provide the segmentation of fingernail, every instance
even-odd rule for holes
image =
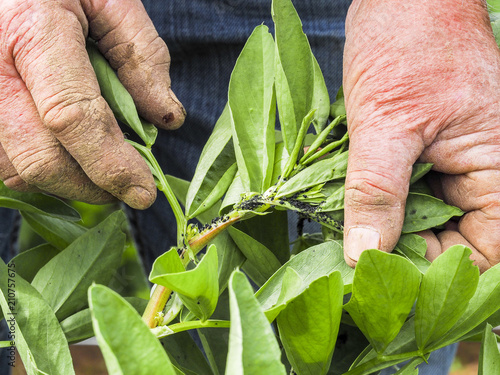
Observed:
[[[145,209],[151,206],[154,202],[156,198],[156,189],[153,194],[148,190],[142,187],[138,186],[134,186],[129,188],[123,199],[130,207],[137,209]]]
[[[361,254],[364,250],[371,249],[379,249],[381,236],[379,232],[373,228],[363,227],[351,227],[348,231],[344,245],[344,249],[348,257],[354,261],[358,261]]]

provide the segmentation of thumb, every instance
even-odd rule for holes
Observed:
[[[168,129],[175,129],[182,125],[185,117],[185,110],[171,89],[171,84],[169,72],[170,64],[170,57],[168,49],[165,43],[159,36],[153,24],[140,0],[103,1],[99,0],[90,0],[81,2],[89,21],[89,28],[90,36],[98,42],[98,46],[117,73],[120,80],[131,94],[137,106],[140,115],[157,126]]]
[[[424,147],[422,140],[417,134],[393,125],[380,126],[364,124],[354,128],[350,128],[350,140],[348,166],[345,187],[344,254],[346,262],[353,268],[363,251],[369,249],[378,249],[388,252],[392,251],[400,236],[404,218],[405,204],[408,193],[410,179],[413,165],[421,153]]]

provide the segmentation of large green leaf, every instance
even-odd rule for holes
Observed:
[[[278,316],[277,321],[281,339],[289,360],[295,371],[299,374],[306,374],[317,375],[326,374],[329,369],[339,329],[343,299],[343,282],[339,272],[334,272],[328,276],[324,276],[314,281],[299,295],[289,302],[287,306]]]
[[[90,61],[94,69],[101,91],[102,95],[110,107],[117,118],[134,130],[145,143],[147,147],[151,147],[154,143],[156,139],[158,131],[153,125],[139,118],[134,101],[132,97],[120,81],[114,71],[105,58],[101,54],[93,41],[87,41],[87,50]]]
[[[290,254],[288,227],[288,216],[286,211],[275,211],[268,214],[262,216],[262,215],[237,223],[234,227],[244,232],[265,246],[274,254],[281,264],[282,264],[289,260]]]
[[[311,101],[311,109],[316,110],[315,115],[313,122],[316,132],[316,133],[320,133],[326,125],[330,114],[330,100],[328,92],[322,72],[316,58],[312,56],[313,61],[314,79],[314,86],[313,95]]]
[[[212,370],[215,375],[225,374],[227,356],[229,340],[229,329],[219,328],[205,328],[197,330],[205,353],[210,364]],[[227,321],[230,320],[229,303],[229,290],[225,288],[225,291],[220,295],[216,310],[212,316],[213,319],[218,319]]]
[[[439,347],[444,346],[455,341],[486,321],[494,314],[500,310],[500,265],[496,265],[481,275],[475,292],[473,296],[470,300],[465,311],[450,331],[443,335],[433,347],[437,349]]]
[[[274,273],[274,272],[280,268],[281,264],[274,254],[265,246],[247,234],[231,226],[228,231],[234,241],[247,260],[245,261],[244,266],[251,262],[253,272],[250,276],[259,285],[261,285],[267,281]]]
[[[86,308],[68,317],[60,322],[60,325],[67,339],[70,344],[76,343],[94,336],[94,333],[92,325],[92,320],[90,308]],[[137,297],[124,297],[124,299],[134,307],[139,314],[143,313],[147,305],[148,301]]]
[[[42,244],[19,254],[9,261],[9,264],[14,265],[17,274],[27,281],[31,283],[37,272],[50,260],[60,252],[50,244]]]
[[[276,198],[290,196],[300,191],[331,180],[345,177],[347,168],[348,151],[330,158],[319,161],[301,171],[287,181],[279,190],[276,196]]]
[[[500,374],[500,354],[498,346],[496,334],[492,332],[493,327],[491,325],[487,324],[483,333],[483,337],[482,344],[479,361],[478,375]]]
[[[76,210],[65,203],[61,200],[48,195],[37,193],[18,192],[7,188],[4,183],[0,180],[0,207],[20,210],[26,212],[35,213],[49,216],[71,221],[76,221],[80,220],[80,215]]]
[[[422,194],[410,192],[406,202],[404,223],[403,224],[402,233],[411,233],[421,231],[435,227],[445,223],[451,218],[455,216],[459,216],[463,215],[463,211],[456,207],[445,204],[442,200],[434,197]]]
[[[305,288],[315,280],[323,276],[327,276],[334,271],[339,271],[342,276],[344,284],[344,293],[351,292],[352,278],[355,271],[345,263],[342,246],[336,241],[328,241],[305,250],[293,257],[278,270],[256,293],[256,297],[261,304],[263,309],[267,310],[271,308],[277,303],[282,290],[283,278],[288,267],[293,268],[302,279]]]
[[[240,178],[246,191],[263,192],[270,186],[273,171],[275,142],[274,137],[274,128],[276,107],[274,89],[274,42],[266,26],[262,25],[257,27],[247,41],[235,65],[229,84],[228,101],[233,131],[233,139]]]
[[[134,308],[115,292],[103,285],[93,285],[88,292],[90,309],[92,316],[92,323],[97,340],[110,374],[167,375],[176,373],[166,353],[158,340],[150,331]]]
[[[210,242],[210,245],[214,245],[217,249],[218,261],[218,273],[219,293],[226,289],[229,278],[232,272],[243,264],[246,259],[227,231],[221,233]]]
[[[285,367],[280,361],[281,353],[275,336],[261,308],[245,275],[236,270],[231,276],[229,284],[231,327],[230,332],[228,357],[226,368],[226,374],[230,375],[247,374],[285,374]]]
[[[39,235],[48,242],[60,250],[64,249],[75,240],[86,232],[87,229],[76,223],[55,217],[52,217],[41,214],[21,211],[22,216],[31,228]]]
[[[438,257],[431,265],[423,277],[422,283],[417,301],[415,315],[415,333],[419,349],[423,351],[449,331],[460,318],[467,308],[469,302],[476,290],[479,278],[479,269],[475,266],[470,258],[471,250],[461,245],[456,245],[451,247]]]
[[[290,0],[272,0],[272,14],[275,25],[276,51],[276,93],[281,127],[285,147],[290,155],[295,144],[297,133],[302,120],[311,109],[311,103],[313,99],[315,79],[312,53],[307,38],[302,29],[302,24],[297,13]]]
[[[40,371],[53,375],[70,375],[74,373],[71,357],[67,341],[56,317],[51,308],[37,290],[15,272],[15,268],[11,265],[7,266],[4,262],[0,260],[0,305],[10,331],[14,333],[15,337],[11,336],[27,371],[28,375],[40,375]]]
[[[161,339],[161,343],[175,367],[180,370],[185,374],[202,375],[212,375],[212,372],[206,359],[189,333],[185,331],[186,332],[180,332]]]
[[[351,299],[345,308],[356,324],[368,339],[377,352],[382,353],[391,341],[396,337],[404,323],[417,297],[420,285],[421,275],[417,268],[407,260],[399,256],[376,250],[368,250],[362,253],[359,261],[356,266],[353,283],[353,290]]]
[[[202,259],[194,269],[185,271],[177,252],[176,247],[157,258],[154,263],[149,279],[153,283],[165,286],[170,289],[177,292],[185,306],[194,314],[203,321],[209,318],[215,310],[217,303],[219,293],[218,276],[218,265],[217,250],[215,246],[211,245]]]
[[[57,317],[61,320],[71,315],[87,306],[87,290],[93,282],[107,284],[120,264],[126,237],[123,230],[126,220],[125,214],[121,211],[116,211],[98,225],[82,235],[63,251],[50,260],[36,275],[31,284],[39,291],[56,313]]]
[[[196,168],[194,176],[189,186],[186,198],[186,213],[189,218],[196,217],[217,202],[223,195],[231,184],[237,169],[233,143],[231,138],[232,134],[231,127],[231,118],[228,105],[226,105],[214,128],[213,132],[204,147]]]

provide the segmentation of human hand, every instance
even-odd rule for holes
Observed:
[[[444,201],[466,211],[455,229],[444,230],[437,237],[425,232],[431,258],[436,256],[453,244],[461,243],[473,249],[472,258],[483,271],[500,261],[500,54],[492,33],[485,2],[480,0],[455,1],[451,0],[423,0],[404,2],[392,0],[355,0],[352,4],[346,21],[346,41],[344,57],[344,90],[350,138],[348,171],[346,181],[345,216],[345,259],[353,267],[364,249],[377,248],[388,252],[393,249],[401,233],[412,165],[417,161],[434,163],[433,169],[443,174],[439,181]]]
[[[169,72],[170,58],[167,47],[158,35],[140,0],[107,1],[103,0],[4,0],[0,9],[0,179],[10,188],[20,191],[38,189],[61,197],[95,203],[103,203],[118,198],[132,207],[142,209],[152,205],[156,196],[156,187],[149,169],[139,154],[125,140],[108,105],[102,97],[85,48],[85,42],[88,34],[94,39],[134,99],[141,116],[159,127],[170,129],[178,128],[184,120],[184,109],[171,90]]]

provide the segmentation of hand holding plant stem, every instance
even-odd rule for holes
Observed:
[[[437,237],[427,232],[429,252],[436,256],[453,244],[461,243],[473,249],[473,258],[482,271],[499,262],[500,222],[499,196],[500,192],[500,105],[500,53],[492,33],[485,1],[480,0],[456,1],[422,1],[401,3],[390,1],[353,1],[346,23],[346,43],[344,59],[344,89],[350,137],[349,164],[346,180],[345,235],[346,262],[354,266],[363,250],[371,247],[391,252],[400,236],[412,165],[417,161],[434,163],[433,169],[441,173],[436,182],[445,201],[468,212],[454,229],[441,232]]]

